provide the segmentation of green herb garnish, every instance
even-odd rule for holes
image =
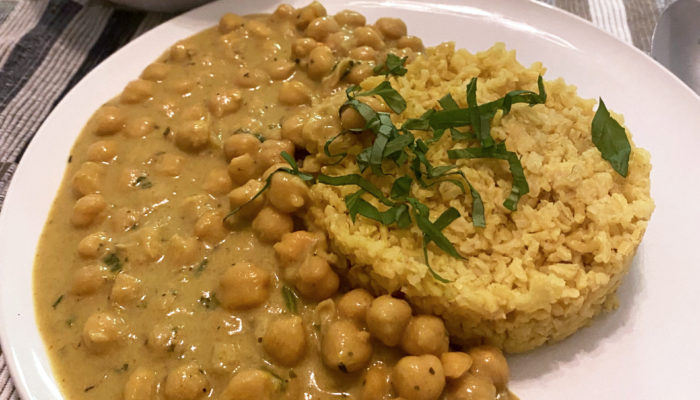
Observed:
[[[293,289],[286,285],[284,285],[281,290],[285,305],[288,311],[294,314],[298,314],[298,306],[299,298],[297,294]]]
[[[374,67],[373,72],[377,75],[385,75],[386,78],[390,75],[399,76],[404,76],[408,70],[404,66],[407,60],[407,57],[400,58],[392,53],[388,53],[386,57],[385,62]]]
[[[204,291],[198,301],[199,303],[207,309],[212,309],[217,308],[220,303],[216,296],[215,292]]]
[[[208,267],[208,262],[209,262],[207,258],[204,258],[199,264],[195,270],[194,275],[196,276],[200,276],[204,270]]]
[[[610,114],[601,98],[599,101],[599,105],[592,121],[592,140],[601,153],[603,159],[607,160],[616,172],[625,178],[628,173],[628,168],[629,158],[631,151],[631,146],[628,140],[625,130]]]
[[[272,369],[265,365],[262,365],[259,369],[269,374],[278,381],[279,385],[279,391],[284,392],[287,390],[288,381],[272,370]]]
[[[137,177],[133,184],[134,187],[138,187],[142,189],[147,189],[152,187],[153,185],[146,175],[142,175],[142,176]]]
[[[62,301],[64,297],[63,293],[62,295],[59,296],[52,305],[51,307],[54,309],[58,308],[57,307]]]
[[[122,263],[121,261],[115,252],[111,253],[110,253],[103,258],[103,261],[107,267],[108,267],[111,272],[117,272],[121,270],[122,268]]]

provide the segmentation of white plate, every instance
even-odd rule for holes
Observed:
[[[405,19],[411,32],[430,45],[451,39],[471,51],[484,50],[498,40],[517,50],[519,60],[526,65],[540,59],[549,70],[545,78],[565,77],[568,82],[579,85],[582,97],[603,97],[608,107],[623,114],[637,144],[652,153],[652,194],[658,205],[630,272],[620,291],[622,305],[617,312],[602,317],[566,341],[511,359],[512,389],[524,399],[642,399],[691,398],[696,392],[696,374],[700,369],[700,325],[694,313],[700,305],[700,258],[695,236],[700,218],[700,190],[695,182],[700,176],[700,98],[650,58],[577,18],[550,7],[532,2],[508,0],[471,0],[468,4],[455,0],[434,4],[397,0],[390,1],[328,0],[325,4],[331,13],[347,7],[363,12],[370,21],[387,14]],[[69,151],[77,134],[96,107],[116,94],[148,64],[177,39],[184,38],[215,23],[223,12],[249,13],[274,10],[273,1],[232,1],[210,4],[165,23],[126,46],[97,67],[66,96],[47,119],[26,152],[12,182],[0,218],[0,334],[5,354],[20,393],[25,399],[52,400],[61,398],[35,324],[32,294],[32,267],[37,241],[62,176]]]

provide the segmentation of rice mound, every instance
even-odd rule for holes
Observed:
[[[576,88],[559,79],[545,82],[548,97],[545,105],[515,105],[507,116],[497,115],[492,124],[492,136],[520,156],[531,191],[521,199],[514,213],[501,205],[511,189],[511,178],[505,160],[458,160],[458,165],[481,195],[485,206],[486,228],[474,228],[471,219],[471,198],[449,183],[427,190],[413,185],[412,195],[430,207],[433,220],[450,205],[463,215],[443,231],[466,260],[458,260],[429,245],[430,266],[451,283],[443,284],[432,278],[424,262],[420,229],[389,228],[363,217],[351,222],[343,197],[358,190],[356,186],[337,187],[317,184],[312,187],[312,205],[307,219],[328,234],[331,247],[348,261],[339,268],[353,285],[365,287],[377,293],[400,293],[420,311],[442,317],[455,341],[465,344],[488,342],[510,352],[521,352],[568,337],[602,311],[616,307],[616,291],[643,236],[654,207],[650,194],[650,154],[632,144],[628,178],[620,177],[602,157],[591,140],[591,126],[596,100],[578,98]],[[408,107],[402,115],[392,117],[397,125],[407,118],[415,118],[437,105],[437,100],[449,92],[461,107],[466,107],[466,85],[472,77],[478,76],[478,104],[498,99],[511,90],[525,89],[537,91],[536,79],[546,71],[539,62],[527,68],[516,62],[515,51],[507,51],[502,43],[478,54],[456,49],[451,42],[431,48],[408,65],[405,76],[390,79],[392,85],[407,101]],[[452,164],[445,151],[456,147],[447,134],[430,149],[427,157],[435,165]],[[342,164],[322,167],[327,175],[341,175],[358,172],[353,158],[348,156]],[[374,88],[384,77],[372,77],[361,83],[364,90]],[[387,192],[393,178],[371,178]],[[336,110],[341,98],[321,106]]]

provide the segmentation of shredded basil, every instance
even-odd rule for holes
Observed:
[[[105,256],[102,260],[112,273],[113,272],[117,272],[121,270],[122,268],[122,263],[121,261],[115,252],[112,252]]]
[[[386,57],[385,62],[374,67],[373,72],[377,75],[385,75],[386,78],[390,75],[399,76],[404,76],[408,70],[404,66],[407,60],[407,57],[400,58],[394,54],[388,53]]]
[[[298,306],[299,298],[295,290],[286,285],[284,285],[281,290],[282,294],[287,310],[293,314],[298,314]]]

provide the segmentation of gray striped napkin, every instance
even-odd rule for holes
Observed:
[[[29,141],[53,107],[73,85],[110,54],[138,36],[171,17],[169,14],[149,13],[119,9],[103,1],[73,0],[0,0],[0,209],[10,180]],[[539,0],[545,3],[561,8],[590,21],[601,29],[646,52],[650,49],[652,31],[660,11],[673,0]],[[19,400],[4,359],[0,349],[0,400]]]

